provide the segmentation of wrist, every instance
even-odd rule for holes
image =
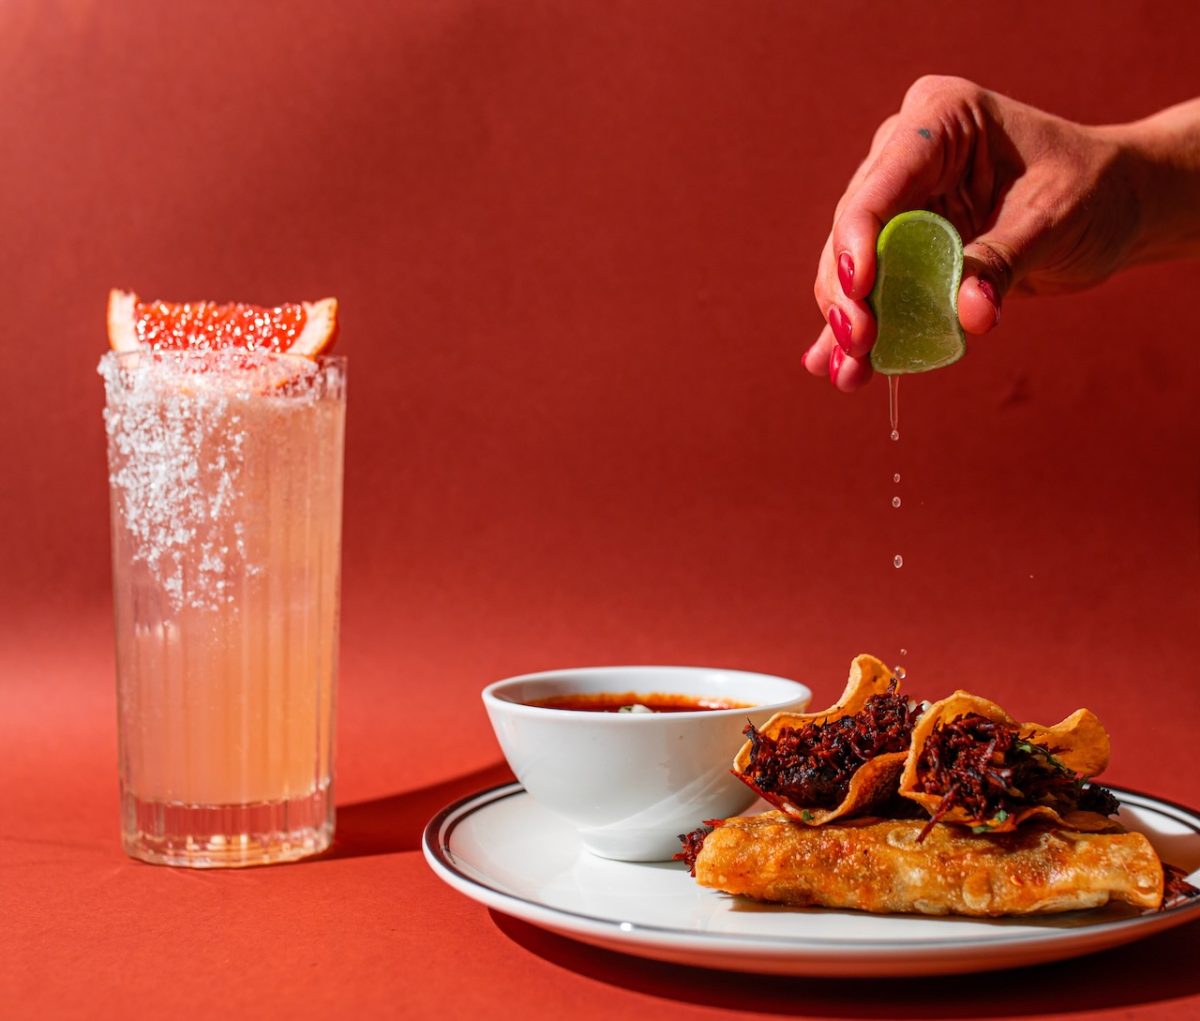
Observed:
[[[1129,262],[1145,262],[1200,255],[1200,100],[1170,108],[1138,122],[1096,129],[1117,145],[1128,197],[1137,210],[1137,221],[1129,252]]]

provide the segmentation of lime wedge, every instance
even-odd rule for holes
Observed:
[[[965,337],[957,316],[957,296],[963,269],[963,246],[957,231],[946,219],[927,211],[912,211],[899,214],[885,225],[877,240],[877,266],[874,286],[868,298],[877,320],[877,340],[870,354],[873,370],[885,375],[925,372],[954,363],[965,353]]]

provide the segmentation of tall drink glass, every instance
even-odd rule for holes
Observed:
[[[156,863],[202,867],[252,865],[296,859],[325,850],[333,837],[333,736],[337,646],[346,369],[344,358],[306,359],[241,351],[142,352],[103,356],[110,487],[119,726],[119,769],[123,845],[131,856]]]

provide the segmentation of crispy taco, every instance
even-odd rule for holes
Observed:
[[[895,796],[911,738],[921,707],[900,692],[900,682],[880,660],[864,653],[853,660],[846,688],[835,706],[818,713],[778,713],[760,728],[746,726],[747,740],[734,759],[733,772],[765,800],[801,823],[818,825],[872,811]]]
[[[1006,833],[1031,820],[1062,823],[1074,829],[1099,830],[1107,826],[1106,818],[1120,807],[1109,791],[1089,781],[1108,766],[1110,738],[1097,717],[1088,709],[1080,709],[1053,727],[1030,723],[1019,724],[993,702],[960,690],[929,707],[914,728],[899,785],[899,794],[919,804],[931,816],[925,832],[936,822],[955,823],[994,833]]]

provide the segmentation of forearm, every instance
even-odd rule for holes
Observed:
[[[1106,129],[1116,137],[1129,158],[1131,183],[1139,210],[1139,228],[1130,252],[1130,262],[1140,263],[1173,258],[1200,257],[1200,97],[1174,106],[1139,121]]]

